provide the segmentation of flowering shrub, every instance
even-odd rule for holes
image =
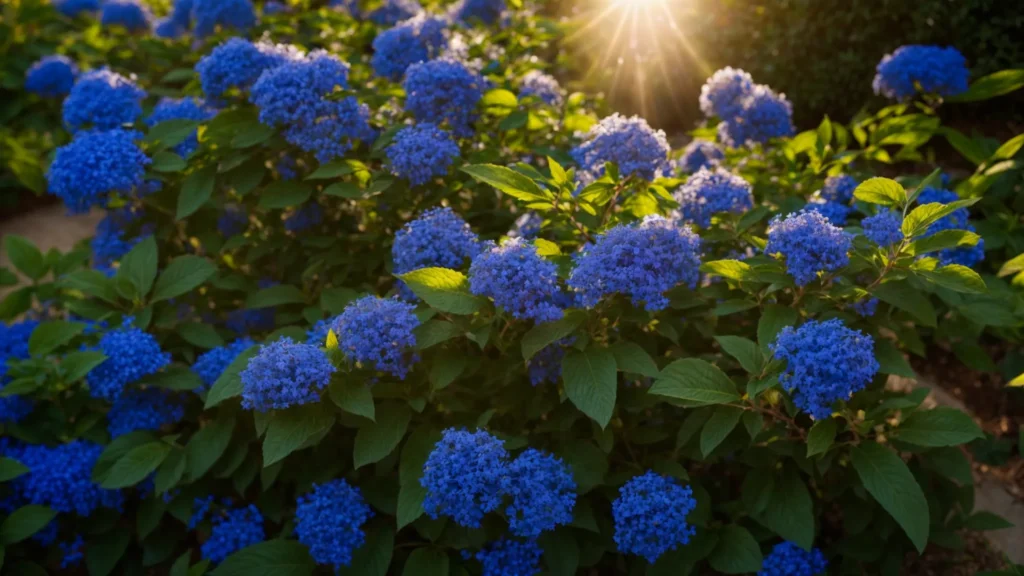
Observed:
[[[700,103],[712,124],[696,135],[721,141],[676,151],[642,117],[596,116],[600,101],[561,90],[559,57],[544,69],[536,54],[560,49],[555,25],[510,1],[333,3],[323,7],[179,0],[159,22],[160,37],[113,32],[165,64],[134,68],[131,60],[75,63],[83,70],[62,106],[74,137],[59,147],[47,171],[46,188],[73,212],[108,209],[97,240],[65,254],[45,253],[16,235],[3,241],[16,274],[0,269],[0,284],[13,286],[0,303],[3,426],[0,495],[5,565],[22,572],[247,574],[279,569],[292,574],[655,574],[705,571],[732,574],[874,573],[957,538],[957,531],[977,524],[969,462],[958,446],[982,436],[974,421],[956,410],[922,408],[923,396],[886,390],[887,375],[914,375],[902,353],[940,326],[937,309],[1009,331],[1024,322],[998,278],[972,270],[981,238],[969,221],[977,194],[944,191],[938,172],[922,180],[870,177],[874,163],[921,153],[914,126],[939,126],[904,103],[848,128],[832,122],[794,136],[789,101],[739,70],[716,73]],[[86,24],[97,7],[66,1]],[[975,183],[995,167],[986,158]],[[995,324],[993,306],[1009,307]]]

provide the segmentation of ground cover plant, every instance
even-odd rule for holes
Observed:
[[[949,342],[969,350],[984,338],[1018,343],[1023,323],[1019,215],[989,194],[1015,194],[1021,137],[993,146],[942,127],[937,107],[1001,96],[1024,85],[1016,70],[976,79],[953,47],[910,46],[880,57],[874,89],[897,102],[877,112],[796,134],[789,100],[740,69],[725,68],[709,77],[698,103],[708,122],[681,151],[643,119],[604,112],[601,99],[565,90],[557,77],[565,58],[558,25],[515,0],[294,3],[188,0],[154,8],[128,0],[15,3],[18,26],[54,26],[54,52],[27,69],[21,90],[58,133],[32,153],[45,188],[73,213],[106,210],[93,240],[73,251],[43,253],[22,237],[3,238],[12,268],[0,270],[1,359],[0,541],[4,574],[485,574],[900,574],[906,558],[962,545],[963,532],[1005,528],[1004,519],[974,509],[973,476],[963,445],[983,436],[973,419],[956,409],[923,407],[924,394],[886,390],[888,375],[914,376],[904,352],[923,354],[925,342]],[[975,174],[950,182],[939,167],[888,178],[928,162],[928,143],[940,135],[977,160]],[[107,52],[86,50],[87,38],[110,33]]]

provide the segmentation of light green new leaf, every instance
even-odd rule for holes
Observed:
[[[854,197],[859,200],[869,203],[887,206],[901,206],[907,202],[907,194],[904,188],[896,181],[886,178],[876,177],[864,181],[854,190]]]
[[[464,166],[461,170],[480,182],[488,184],[502,192],[517,199],[527,202],[542,202],[554,200],[554,194],[542,188],[534,181],[518,172],[505,167],[489,164]]]
[[[412,291],[429,305],[437,310],[453,314],[466,315],[476,312],[484,305],[485,301],[469,292],[469,282],[465,275],[458,271],[436,267],[415,270],[398,276]]]

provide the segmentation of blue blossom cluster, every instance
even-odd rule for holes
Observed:
[[[273,330],[276,326],[276,315],[273,308],[262,308],[260,309],[237,309],[230,312],[225,321],[225,326],[237,334],[242,335],[254,332],[262,332]]]
[[[792,105],[783,94],[776,93],[766,86],[758,84],[743,101],[742,108],[737,116],[718,125],[718,139],[729,147],[737,147],[754,144],[763,144],[775,138],[791,136],[795,131],[792,121]]]
[[[447,59],[437,59],[411,65],[407,70],[403,86],[407,94],[405,108],[418,122],[427,122],[446,123],[458,137],[468,137],[473,135],[472,125],[476,118],[476,108],[486,86],[486,81],[478,74],[461,62]]]
[[[464,22],[469,22],[476,20],[488,25],[497,22],[506,8],[506,0],[461,0],[453,6],[453,16],[457,19]]]
[[[884,56],[877,66],[875,77],[872,84],[875,93],[894,100],[906,100],[920,93],[937,95],[947,97],[961,94],[967,90],[969,73],[964,56],[955,48],[923,45],[907,45],[899,48],[891,54]]]
[[[311,202],[303,205],[294,211],[285,218],[283,223],[285,230],[294,233],[299,233],[319,225],[323,222],[324,214],[323,208],[315,202]]]
[[[695,533],[695,528],[686,522],[687,515],[697,506],[691,488],[682,486],[674,479],[648,471],[643,475],[634,477],[619,489],[619,496],[612,504],[612,513],[615,527],[614,540],[621,552],[642,556],[652,564],[663,554],[687,543]]]
[[[207,389],[214,384],[228,366],[243,352],[256,344],[251,338],[239,338],[224,346],[212,349],[198,356],[191,368],[200,378]]]
[[[0,323],[0,390],[12,379],[7,374],[8,369],[7,362],[14,360],[24,360],[30,358],[28,347],[28,340],[33,330],[38,326],[39,322],[34,320],[24,320],[20,322],[9,324]],[[31,413],[33,406],[32,401],[21,396],[14,395],[12,396],[0,397],[0,423],[9,422],[19,422]]]
[[[60,568],[64,570],[78,566],[84,559],[84,549],[85,545],[83,537],[79,534],[76,534],[73,540],[69,542],[60,542],[59,547],[61,551],[62,558]]]
[[[12,485],[18,498],[25,503],[49,507],[61,513],[73,513],[83,517],[89,516],[93,511],[101,507],[120,509],[123,502],[123,496],[120,491],[102,489],[92,479],[92,472],[103,446],[80,439],[53,447],[41,444],[20,446],[12,450],[8,448],[6,456],[16,459],[29,469],[28,473],[13,480]]]
[[[201,547],[201,557],[214,563],[221,562],[233,553],[244,548],[264,541],[265,535],[263,524],[263,518],[258,509],[252,504],[247,507],[227,510],[214,516],[210,535]]]
[[[546,104],[555,107],[560,107],[564,99],[563,91],[557,80],[553,76],[544,73],[538,70],[531,70],[523,76],[520,92],[520,97],[535,97]]]
[[[271,15],[286,14],[290,12],[291,10],[290,6],[282,2],[274,0],[269,0],[263,4],[263,15]]]
[[[878,298],[867,298],[855,302],[852,307],[856,313],[863,317],[870,317],[874,315],[877,309],[879,302]]]
[[[446,175],[455,159],[460,158],[460,149],[451,134],[430,123],[421,123],[401,129],[396,133],[392,144],[387,147],[386,152],[388,158],[390,171],[395,175],[407,179],[414,186],[425,184],[434,178]]]
[[[100,21],[103,26],[119,25],[131,32],[149,31],[153,17],[149,7],[140,0],[104,0],[102,5]]]
[[[787,541],[774,546],[771,553],[763,559],[762,569],[758,571],[757,576],[817,576],[824,573],[828,567],[828,563],[824,555],[820,550],[813,548],[809,551],[804,550],[794,543]]]
[[[740,69],[726,67],[715,72],[702,87],[699,102],[701,111],[708,117],[716,116],[724,121],[728,121],[740,115],[743,107],[744,100],[752,92],[755,85],[750,74]]]
[[[511,532],[517,536],[525,538],[536,538],[544,532],[572,522],[572,513],[576,500],[576,484],[570,471],[561,459],[530,447],[518,456],[509,466],[503,489],[513,500],[505,510]]]
[[[262,412],[298,405],[317,402],[329,383],[332,375],[336,370],[327,357],[318,347],[295,342],[288,338],[282,338],[261,347],[257,355],[251,358],[246,367],[240,374],[242,385],[242,407]]]
[[[324,346],[329,332],[333,329],[337,336],[337,322],[340,316],[336,316],[331,318],[318,320],[307,332],[307,338],[306,343],[320,347]]]
[[[657,172],[667,167],[667,159],[670,148],[664,132],[660,130],[654,131],[644,118],[636,116],[628,118],[616,113],[605,118],[591,128],[580,145],[569,152],[579,167],[581,180],[585,183],[598,179],[604,174],[605,164],[610,162],[616,164],[622,178],[633,176],[649,181],[654,180]]]
[[[152,162],[135,142],[143,136],[138,132],[116,129],[104,131],[88,131],[77,134],[70,143],[58,148],[47,173],[48,191],[61,199],[72,214],[84,213],[94,206],[105,206],[109,192],[127,194],[142,185],[146,166]]]
[[[518,217],[515,222],[515,228],[509,231],[508,236],[514,238],[519,238],[532,239],[538,236],[544,220],[537,212],[527,212]]]
[[[172,7],[171,12],[168,16],[158,21],[154,27],[154,34],[159,37],[164,38],[177,38],[184,34],[191,26],[192,22],[192,16],[193,0],[175,0]]]
[[[301,58],[302,54],[293,46],[263,42],[253,43],[240,37],[233,37],[216,47],[207,55],[203,56],[195,66],[204,94],[209,98],[219,98],[231,89],[247,90],[253,85],[264,71]]]
[[[120,398],[126,386],[139,380],[143,377],[157,372],[171,362],[170,355],[162,350],[159,344],[153,336],[133,326],[130,318],[124,321],[122,327],[108,332],[101,337],[98,348],[108,358],[90,371],[86,377],[91,396],[113,402]]]
[[[978,243],[972,246],[957,247],[940,250],[936,255],[941,265],[957,264],[972,267],[984,259],[984,239],[979,239]],[[942,218],[931,225],[923,236],[927,237],[945,230],[964,230],[975,233],[976,229],[969,221],[969,213],[967,208],[959,208],[952,213]],[[955,191],[935,188],[927,188],[922,191],[917,200],[919,204],[937,203],[946,204],[961,200]]]
[[[132,80],[107,69],[101,69],[84,73],[77,80],[63,103],[62,110],[64,124],[73,133],[87,127],[108,130],[135,122],[142,114],[141,102],[146,96],[146,92]]]
[[[776,216],[768,227],[768,242],[764,252],[769,255],[784,255],[787,272],[794,278],[797,286],[804,286],[817,278],[818,272],[833,272],[849,264],[848,253],[851,247],[851,237],[841,229],[834,226],[820,213],[812,211],[802,211],[788,215],[785,219]]]
[[[247,30],[256,24],[256,15],[251,0],[192,0],[192,17],[194,21],[194,34],[201,39],[212,34],[219,28],[233,28],[239,30]]]
[[[26,71],[25,90],[46,97],[54,97],[65,96],[71,91],[79,71],[78,67],[68,56],[58,55],[48,55],[38,60]]]
[[[828,176],[818,195],[827,202],[836,202],[842,204],[851,204],[854,193],[859,183],[852,177],[848,175]]]
[[[416,0],[383,0],[380,6],[370,12],[367,19],[379,26],[393,26],[422,12],[422,8]]]
[[[180,399],[161,389],[153,388],[127,390],[114,403],[107,415],[110,437],[117,437],[137,430],[158,430],[165,426],[179,422],[184,416],[184,406]]]
[[[710,141],[695,139],[684,148],[683,155],[676,161],[674,166],[676,175],[695,173],[702,168],[713,169],[725,158],[724,150],[715,143]]]
[[[461,526],[469,528],[479,528],[484,515],[497,509],[502,501],[507,465],[508,454],[502,441],[482,430],[471,432],[465,430],[447,429],[428,457],[419,483],[428,491],[422,506],[427,515],[435,519],[444,516],[450,517]]]
[[[365,534],[361,528],[373,515],[373,511],[365,502],[359,489],[351,486],[344,479],[336,479],[320,485],[314,485],[312,491],[298,498],[295,515],[295,531],[299,542],[308,547],[312,558],[317,564],[333,566],[337,570],[344,566],[349,566],[352,560],[352,552],[365,544]]]
[[[885,211],[863,219],[861,225],[867,238],[879,246],[884,247],[890,246],[902,241],[904,237],[902,230],[902,216],[896,212],[890,211]]]
[[[441,207],[428,210],[396,232],[392,249],[393,271],[396,275],[427,267],[462,268],[466,260],[471,259],[480,252],[483,247],[469,225],[458,215],[448,207]],[[403,298],[414,301],[416,297],[403,283],[399,283],[399,289]]]
[[[518,237],[484,251],[474,258],[469,272],[470,290],[473,294],[491,298],[497,306],[517,319],[531,319],[538,323],[549,322],[560,319],[563,314],[561,304],[565,299],[558,283],[558,270],[554,263],[541,257],[534,246]]]
[[[566,352],[566,346],[570,345],[571,341],[567,339],[550,344],[535,354],[528,362],[528,376],[532,385],[536,386],[545,382],[556,384],[560,381],[562,370],[561,364]]]
[[[346,306],[336,323],[340,348],[350,359],[380,371],[389,373],[401,379],[405,378],[412,363],[419,361],[414,352],[416,341],[414,330],[420,322],[413,312],[415,306],[394,298],[384,298],[368,295],[352,302]]]
[[[227,205],[220,213],[218,217],[217,226],[218,233],[225,237],[235,236],[243,233],[247,230],[249,223],[249,219],[248,215],[243,207],[236,205]]]
[[[845,226],[847,220],[850,214],[853,210],[851,206],[837,202],[829,201],[825,201],[819,198],[816,198],[806,204],[804,208],[808,211],[812,211],[820,214],[830,223],[835,226]]]
[[[782,386],[793,393],[793,404],[817,419],[828,418],[832,412],[831,407],[834,402],[848,399],[855,393],[868,385],[879,369],[879,365],[874,355],[874,341],[870,336],[846,327],[841,320],[835,318],[824,321],[809,321],[795,329],[791,326],[783,329],[772,347],[775,358],[787,361],[787,367],[779,379]]]
[[[752,185],[741,177],[721,168],[712,169],[701,168],[688,178],[686,182],[674,195],[680,206],[679,210],[683,221],[689,222],[705,228],[710,226],[712,215],[723,212],[740,214],[753,208]]]
[[[128,206],[115,210],[110,210],[97,225],[94,236],[90,243],[95,266],[107,267],[125,255],[136,245],[151,233],[152,225],[144,225],[137,234],[129,235],[129,229],[138,221],[142,214],[140,210]]]
[[[477,552],[476,558],[482,565],[482,576],[534,576],[540,572],[540,561],[542,554],[542,548],[534,541],[520,541],[506,538],[502,538]]]
[[[211,118],[216,115],[216,111],[206,106],[204,102],[197,99],[188,97],[179,99],[165,98],[160,100],[146,120],[146,125],[153,126],[165,121],[179,119],[186,120],[203,121]],[[198,143],[196,132],[193,133],[173,148],[173,152],[185,158],[197,149]]]
[[[634,304],[651,311],[660,311],[669,304],[664,292],[681,284],[695,286],[699,277],[701,240],[688,226],[678,226],[671,221],[651,214],[638,224],[616,226],[600,236],[594,244],[589,244],[575,257],[576,265],[568,280],[569,287],[575,291],[579,304],[591,309],[605,296],[616,293],[628,295]]]
[[[100,0],[53,0],[53,4],[61,14],[70,17],[75,17],[84,12],[94,12],[100,9]]]
[[[409,67],[414,64],[427,61],[439,57],[448,47],[447,27],[449,23],[444,19],[423,13],[378,34],[372,44],[374,51],[371,63],[376,75],[398,81]]]

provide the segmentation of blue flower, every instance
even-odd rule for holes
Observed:
[[[249,224],[249,219],[248,215],[243,207],[236,205],[229,205],[224,207],[218,218],[217,225],[218,233],[226,238],[244,233],[247,229]]]
[[[470,289],[473,294],[491,298],[497,306],[517,319],[531,319],[538,323],[556,321],[564,315],[560,303],[562,291],[559,286],[557,265],[539,255],[535,246],[516,238],[482,252],[474,258],[469,273]]]
[[[764,558],[761,570],[757,572],[757,576],[817,576],[824,573],[828,567],[828,563],[824,555],[820,550],[813,548],[808,552],[791,542],[784,542],[774,546],[771,553]]]
[[[416,338],[413,332],[420,322],[413,312],[415,306],[393,298],[379,298],[369,294],[347,305],[337,320],[336,326],[340,349],[352,360],[403,379],[407,375],[410,365],[419,359],[414,353]]]
[[[284,219],[284,229],[293,233],[298,233],[320,225],[323,221],[324,214],[323,209],[319,204],[312,202],[301,206],[290,214]]]
[[[166,425],[177,423],[184,417],[184,407],[180,398],[173,396],[164,390],[156,388],[127,390],[116,400],[107,415],[108,421],[108,430],[113,438],[138,430],[159,430]]]
[[[171,17],[166,17],[157,20],[153,27],[154,35],[159,38],[170,39],[176,39],[182,36],[187,31],[187,27],[183,27]]]
[[[60,566],[61,570],[65,570],[79,566],[84,559],[84,539],[80,534],[76,534],[73,540],[69,542],[60,542],[59,545],[61,552],[62,558]]]
[[[840,175],[836,176],[831,176],[826,179],[823,187],[819,192],[819,196],[825,200],[831,202],[836,202],[842,204],[850,204],[853,199],[853,195],[858,185],[857,181],[849,175]]]
[[[203,498],[195,498],[193,501],[192,512],[187,525],[188,530],[194,530],[210,513],[213,505],[216,499],[214,495],[208,495]]]
[[[541,533],[572,522],[576,496],[576,484],[570,471],[561,459],[529,447],[510,464],[503,491],[512,497],[512,502],[505,510],[512,533],[523,538],[537,538]]]
[[[239,338],[228,344],[208,351],[200,355],[192,366],[192,371],[198,375],[207,389],[214,384],[228,366],[243,352],[257,344],[250,338]]]
[[[506,0],[461,0],[453,6],[453,14],[456,19],[465,22],[470,22],[474,20],[478,20],[485,24],[493,24],[499,19],[506,8]]]
[[[98,266],[109,266],[125,255],[136,245],[151,234],[151,226],[144,226],[137,234],[129,235],[129,229],[134,226],[141,216],[141,211],[127,206],[119,209],[108,211],[106,215],[97,225],[95,234],[90,244],[93,254],[94,263]]]
[[[937,257],[941,265],[957,264],[969,267],[973,267],[984,259],[984,239],[979,239],[978,243],[973,246],[968,246],[942,249],[938,252]],[[976,229],[969,221],[969,212],[967,208],[958,208],[952,213],[938,220],[929,227],[923,237],[927,237],[946,230],[964,230],[975,233]],[[956,192],[948,190],[929,187],[922,191],[917,200],[919,204],[937,203],[947,204],[960,200]]]
[[[469,528],[479,528],[484,515],[497,509],[502,501],[504,479],[508,472],[508,455],[502,441],[482,430],[474,432],[449,428],[442,433],[442,439],[437,443],[426,461],[420,483],[428,491],[422,506],[427,515],[435,519],[444,516],[450,517],[461,526]]]
[[[737,116],[718,125],[718,134],[720,141],[732,148],[755,144],[764,144],[773,139],[792,135],[795,131],[792,121],[792,105],[783,94],[777,94],[766,86],[757,85],[743,101],[743,105]]]
[[[687,173],[694,173],[703,168],[711,169],[719,165],[725,157],[724,151],[715,143],[710,141],[695,139],[688,144],[684,149],[683,155],[675,162],[676,176]]]
[[[178,119],[200,121],[205,121],[216,115],[216,111],[206,106],[204,102],[194,98],[187,97],[182,99],[162,98],[145,121],[147,125],[154,126],[162,122]],[[196,132],[194,130],[186,139],[174,147],[172,151],[180,156],[186,157],[197,149],[198,143]]]
[[[379,76],[397,81],[402,78],[408,68],[415,63],[427,61],[436,58],[442,54],[448,45],[446,30],[448,22],[442,18],[429,16],[423,13],[380,33],[373,41],[374,54],[371,62],[375,73]]]
[[[5,423],[18,423],[26,417],[33,411],[34,405],[30,399],[17,395],[0,397],[0,424]],[[0,386],[1,391],[4,386]]]
[[[154,31],[158,37],[167,38],[176,38],[182,35],[191,27],[192,17],[193,0],[175,0],[170,15],[162,20],[155,26]]]
[[[236,333],[242,335],[254,332],[263,332],[273,330],[276,326],[276,316],[273,308],[262,308],[258,309],[239,309],[231,311],[228,315],[225,321],[225,326]]]
[[[120,328],[108,332],[101,337],[98,348],[108,358],[90,371],[87,376],[87,383],[92,396],[112,402],[120,398],[126,386],[139,380],[145,376],[155,373],[170,363],[170,355],[162,350],[159,344],[153,336],[133,326],[130,319],[126,319]]]
[[[509,231],[508,236],[514,238],[519,238],[532,239],[538,236],[544,220],[540,215],[535,212],[527,212],[518,217],[515,222],[515,228]]]
[[[295,531],[299,542],[308,547],[311,556],[317,564],[333,566],[336,570],[351,563],[353,551],[361,547],[366,540],[362,526],[373,516],[373,512],[365,502],[359,489],[351,486],[342,478],[319,485],[314,484],[312,491],[298,498],[295,514]]]
[[[33,320],[24,320],[18,323],[8,324],[0,323],[0,390],[12,379],[7,374],[9,361],[25,360],[30,358],[28,347],[28,339],[40,322]],[[17,395],[0,397],[0,423],[11,422],[17,423],[30,414],[33,408],[32,400]]]
[[[151,161],[135,142],[143,136],[138,132],[115,129],[106,131],[91,131],[79,133],[70,143],[58,148],[47,173],[48,192],[62,199],[71,214],[83,213],[95,206],[105,206],[108,193],[128,194],[143,183],[145,168]]]
[[[461,137],[473,136],[472,124],[476,119],[476,108],[486,86],[486,80],[459,61],[441,59],[413,64],[407,70],[403,86],[407,94],[405,108],[419,122],[447,123],[455,134]]]
[[[675,199],[679,203],[682,220],[705,228],[710,226],[712,215],[723,212],[740,214],[753,208],[752,185],[741,177],[721,168],[710,169],[702,168],[687,179],[686,183],[675,193]]]
[[[328,6],[338,11],[346,12],[353,18],[358,20],[362,18],[363,14],[361,9],[359,0],[330,0]]]
[[[462,268],[466,260],[474,257],[483,247],[466,222],[448,207],[428,209],[396,233],[392,250],[393,272],[397,275],[427,267]],[[400,289],[404,298],[411,300],[417,299],[403,283],[399,283]]]
[[[570,275],[567,285],[574,290],[581,305],[591,309],[605,296],[616,293],[628,295],[634,304],[651,311],[663,310],[669,304],[664,292],[681,284],[695,287],[699,276],[701,240],[687,226],[680,227],[660,216],[650,215],[638,224],[616,226],[600,236],[594,244],[588,244],[576,257],[576,266]]]
[[[907,45],[899,48],[891,54],[884,56],[877,66],[877,72],[872,85],[875,93],[891,99],[904,100],[911,98],[919,92],[947,97],[961,94],[967,90],[969,72],[966,66],[966,60],[956,48],[920,45]]]
[[[68,57],[61,55],[48,55],[35,62],[26,72],[25,90],[46,97],[55,97],[67,95],[71,90],[79,71],[78,66]]]
[[[263,15],[271,15],[286,14],[291,11],[291,7],[288,5],[276,0],[269,0],[263,4]]]
[[[256,15],[251,0],[193,0],[192,16],[195,22],[194,33],[197,37],[205,37],[215,32],[218,27],[225,28],[232,28],[242,31],[249,29],[256,24]]]
[[[324,346],[329,332],[334,329],[336,336],[338,332],[337,327],[337,323],[340,316],[336,316],[331,318],[318,320],[311,329],[307,330],[307,338],[306,343],[320,347]]]
[[[768,242],[764,252],[769,255],[781,255],[785,257],[786,268],[798,286],[804,286],[817,278],[818,272],[833,272],[849,264],[848,252],[851,246],[851,237],[841,229],[834,226],[820,213],[812,211],[802,211],[788,215],[784,220],[777,216],[771,222],[768,229]]]
[[[521,541],[503,538],[478,551],[475,557],[482,564],[482,576],[534,576],[540,572],[540,561],[542,554],[542,548],[534,541]]]
[[[254,84],[264,71],[277,67],[287,62],[302,58],[302,54],[293,46],[263,42],[253,43],[240,37],[233,37],[216,47],[207,55],[202,57],[194,68],[198,73],[204,94],[209,98],[218,98],[232,88],[247,90]]]
[[[853,209],[848,205],[837,202],[827,201],[813,200],[804,206],[805,210],[818,213],[825,217],[828,222],[835,226],[844,226],[846,221]]]
[[[570,152],[572,157],[579,167],[581,179],[586,184],[604,175],[605,163],[615,163],[623,179],[633,176],[649,181],[654,180],[657,172],[667,167],[667,159],[670,149],[664,132],[660,130],[654,131],[646,121],[638,116],[627,118],[616,113],[603,119],[586,134],[584,141]]]
[[[520,98],[531,97],[535,97],[545,104],[556,107],[560,107],[564,99],[563,91],[558,82],[553,76],[544,73],[538,70],[531,70],[523,76],[520,92]]]
[[[869,298],[860,300],[854,303],[852,307],[856,313],[863,317],[870,317],[874,315],[877,309],[879,302],[878,298]]]
[[[240,374],[242,385],[242,407],[265,413],[274,409],[283,409],[291,406],[317,402],[330,382],[331,376],[336,370],[327,357],[318,347],[295,342],[288,338],[282,338],[260,348],[258,354],[250,359],[247,366]]]
[[[139,0],[103,0],[100,23],[104,26],[119,25],[124,27],[130,32],[149,31],[153,17],[149,8]]]
[[[532,385],[536,386],[545,382],[556,384],[560,381],[562,370],[561,364],[566,352],[566,347],[572,342],[567,339],[550,344],[536,353],[528,362],[528,376]]]
[[[864,235],[870,240],[881,247],[887,247],[902,241],[904,237],[902,230],[902,216],[896,212],[890,211],[885,211],[863,219],[861,225],[864,231]]]
[[[792,392],[795,405],[818,420],[831,416],[831,406],[835,401],[848,399],[855,393],[868,385],[879,369],[873,350],[873,339],[859,331],[847,328],[839,318],[825,321],[809,321],[798,328],[787,327],[782,330],[772,346],[774,357],[787,362],[786,369],[780,377],[780,382],[784,388]]]
[[[84,73],[78,78],[64,102],[62,110],[64,123],[72,133],[87,127],[108,130],[135,122],[142,114],[141,102],[146,96],[146,92],[137,86],[134,81],[107,69],[101,69]]]
[[[699,102],[701,111],[708,117],[716,116],[726,122],[740,115],[744,100],[750,95],[754,88],[754,83],[751,76],[743,70],[726,67],[715,72],[702,87]]]
[[[696,503],[689,486],[683,487],[674,479],[649,471],[642,475],[633,478],[620,488],[618,498],[611,504],[614,521],[614,540],[620,552],[644,556],[652,564],[664,553],[686,544],[695,533],[695,529],[686,522],[687,515],[695,509]]]
[[[100,10],[100,0],[53,0],[53,3],[59,12],[64,15],[70,17],[75,17],[84,12],[94,12]]]
[[[219,563],[235,552],[247,547],[264,541],[265,535],[263,524],[263,518],[259,511],[253,504],[248,507],[228,510],[214,516],[211,533],[201,547],[201,555],[203,559],[209,560],[214,563]]]
[[[368,19],[379,26],[393,26],[398,23],[413,17],[422,11],[422,8],[416,0],[383,0],[380,6],[369,13]]]
[[[74,513],[84,518],[100,507],[120,509],[123,502],[123,496],[120,491],[102,489],[92,479],[92,472],[103,446],[80,439],[52,447],[45,445],[25,445],[18,453],[16,459],[29,469],[28,473],[13,480],[12,485],[20,498],[26,503],[49,507],[61,513]]]
[[[423,123],[401,129],[395,136],[392,144],[386,149],[390,170],[394,175],[408,179],[413,186],[424,185],[433,178],[446,175],[455,159],[460,158],[460,149],[451,134],[430,123]]]

